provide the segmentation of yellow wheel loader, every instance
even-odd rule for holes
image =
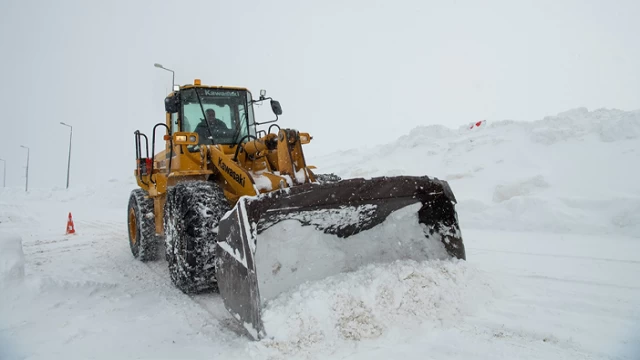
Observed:
[[[454,258],[466,259],[455,207],[456,200],[447,182],[426,176],[408,176],[344,179],[334,175],[314,174],[312,166],[307,165],[302,147],[313,139],[310,134],[272,124],[265,130],[258,130],[257,126],[275,122],[282,113],[281,105],[262,90],[258,99],[254,99],[250,91],[241,87],[205,86],[197,79],[191,84],[177,86],[165,99],[166,121],[154,126],[149,153],[149,138],[139,131],[135,131],[137,188],[131,192],[128,210],[129,241],[133,256],[142,261],[156,260],[163,241],[172,283],[187,294],[210,290],[219,291],[226,308],[244,327],[253,339],[261,339],[268,334],[261,317],[263,306],[270,300],[304,282],[354,270],[366,264],[406,259],[421,260]],[[253,105],[269,100],[276,119],[258,123],[254,116]],[[164,148],[156,153],[156,131],[159,126],[163,132]]]

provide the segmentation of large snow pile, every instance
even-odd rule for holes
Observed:
[[[391,143],[373,148],[336,153],[307,161],[319,167],[318,173],[333,172],[345,178],[408,175],[426,175],[448,180],[459,202],[458,209],[462,228],[473,228],[575,233],[622,234],[633,236],[640,236],[640,135],[640,111],[628,111],[601,109],[589,112],[586,108],[579,108],[533,122],[491,121],[472,129],[465,125],[455,130],[439,126],[427,126],[415,128],[408,134]]]
[[[283,294],[267,305],[263,316],[269,339],[263,341],[262,346],[293,357],[307,356],[314,358],[319,354],[334,355],[350,344],[361,342],[364,347],[373,342],[388,341],[400,333],[418,331],[432,331],[438,328],[453,326],[473,309],[489,299],[492,291],[490,284],[473,268],[461,261],[449,261],[417,262],[409,259],[381,265],[369,265],[351,273],[345,273],[312,283],[304,283],[294,291]]]
[[[297,220],[286,220],[263,232],[258,239],[256,254],[256,271],[263,299],[270,299],[287,289],[307,281],[319,280],[342,272],[350,272],[366,264],[374,262],[389,262],[399,259],[410,259],[418,261],[444,259],[448,257],[443,243],[434,236],[431,241],[425,241],[423,225],[419,224],[417,212],[422,204],[413,204],[390,214],[385,221],[372,229],[366,230],[345,239],[319,231],[310,226],[301,226]]]

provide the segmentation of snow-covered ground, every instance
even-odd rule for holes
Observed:
[[[390,175],[429,175],[448,180],[459,202],[457,208],[467,252],[467,261],[399,262],[369,267],[306,284],[268,304],[264,315],[270,338],[255,342],[242,335],[217,294],[187,296],[171,285],[165,260],[144,264],[131,257],[126,232],[126,205],[134,179],[115,179],[92,188],[54,189],[3,189],[0,193],[0,359],[176,359],[302,359],[640,359],[640,181],[640,112],[577,109],[535,122],[493,121],[476,128],[419,127],[398,140],[378,138],[378,146],[307,160],[322,172],[335,172],[344,178]],[[72,212],[77,234],[64,235],[68,212]]]

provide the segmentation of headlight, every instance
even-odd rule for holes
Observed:
[[[198,138],[197,134],[193,133],[186,133],[182,132],[173,135],[174,137],[174,141],[176,145],[193,145],[197,144],[197,140]]]

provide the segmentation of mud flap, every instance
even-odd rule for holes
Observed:
[[[261,259],[255,260],[258,246],[270,246],[257,238],[280,222],[293,221],[302,226],[332,236],[321,239],[332,243],[332,248],[351,247],[351,255],[344,257],[343,271],[372,262],[383,254],[390,260],[413,257],[414,253],[425,252],[422,258],[443,257],[467,259],[455,209],[455,198],[447,182],[429,177],[398,176],[367,179],[352,179],[323,184],[307,184],[275,191],[255,197],[242,197],[230,212],[220,221],[216,250],[216,278],[226,309],[240,322],[254,339],[258,340],[267,336],[261,316],[263,300],[272,298],[284,290],[291,283],[279,278],[273,281],[259,278],[274,275],[280,272],[280,265],[264,270],[265,264],[260,265]],[[290,238],[289,233],[277,233],[274,238],[284,243],[270,252],[276,256],[281,255],[293,260],[302,259],[294,265],[284,263],[298,285],[306,275],[318,279],[322,274],[322,264],[313,258],[315,250],[304,246],[312,246],[310,237]],[[397,239],[389,240],[372,235],[364,239],[355,239],[356,235],[382,224],[389,215],[405,207],[413,212],[411,220],[418,223],[421,230],[417,242],[396,245]],[[421,251],[422,243],[429,244],[437,243],[439,249]],[[388,242],[377,252],[368,249],[380,246],[379,242]],[[402,240],[404,228],[394,230]],[[264,289],[262,298],[260,285],[278,289]],[[290,252],[289,247],[301,246],[300,250]]]

